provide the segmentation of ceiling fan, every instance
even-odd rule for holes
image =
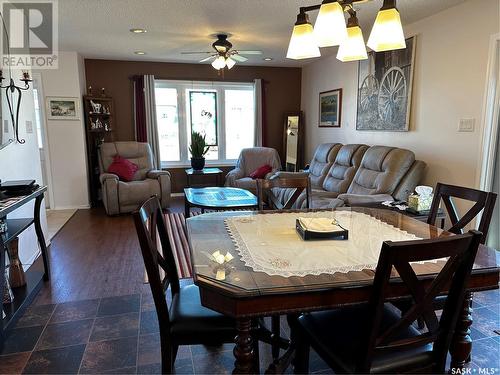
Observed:
[[[226,67],[230,69],[238,62],[244,62],[248,60],[244,55],[261,55],[263,51],[255,50],[238,50],[232,49],[233,45],[227,40],[228,36],[227,34],[217,34],[217,40],[212,45],[214,51],[209,51],[181,52],[181,54],[208,54],[211,55],[199,61],[201,63],[211,60],[213,60],[212,65],[215,69],[220,70]]]

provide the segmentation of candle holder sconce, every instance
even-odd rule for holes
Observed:
[[[6,96],[9,112],[11,118],[15,136],[15,140],[20,144],[24,144],[25,140],[19,138],[19,118],[20,108],[22,96],[22,91],[27,91],[30,87],[30,83],[32,80],[30,76],[29,71],[23,71],[21,76],[20,81],[24,83],[24,87],[16,85],[12,77],[9,78],[9,85],[3,85],[3,81],[6,77],[3,77],[3,71],[0,70],[0,89],[5,89]],[[17,92],[17,103],[15,111],[14,109],[15,95]]]

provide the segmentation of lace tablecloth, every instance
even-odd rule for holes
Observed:
[[[318,275],[324,273],[359,271],[365,269],[375,269],[380,253],[382,242],[387,240],[400,241],[421,239],[414,235],[365,214],[351,211],[333,211],[329,212],[259,214],[251,216],[227,218],[225,222],[228,231],[243,262],[255,271],[264,272],[270,275],[293,276]],[[349,240],[330,240],[304,241],[297,233],[295,227],[295,220],[299,217],[326,217],[336,219],[341,226],[349,230]]]

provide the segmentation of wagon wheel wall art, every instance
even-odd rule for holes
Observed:
[[[411,98],[415,52],[415,36],[406,40],[407,47],[403,49],[379,53],[369,52],[367,60],[360,60],[358,74],[358,97],[356,130],[408,131],[411,105]]]

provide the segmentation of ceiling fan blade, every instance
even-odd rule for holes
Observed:
[[[215,57],[215,55],[214,55],[207,57],[199,61],[201,63],[208,61],[211,59]]]
[[[238,50],[236,51],[238,54],[251,55],[262,55],[263,53],[262,51],[256,50]]]
[[[182,52],[180,53],[186,55],[193,54],[212,54],[213,52],[214,51],[210,52],[203,51],[200,51],[196,52]]]
[[[236,61],[239,62],[244,62],[248,60],[246,57],[238,55],[239,54],[235,54],[231,55],[231,58]]]

